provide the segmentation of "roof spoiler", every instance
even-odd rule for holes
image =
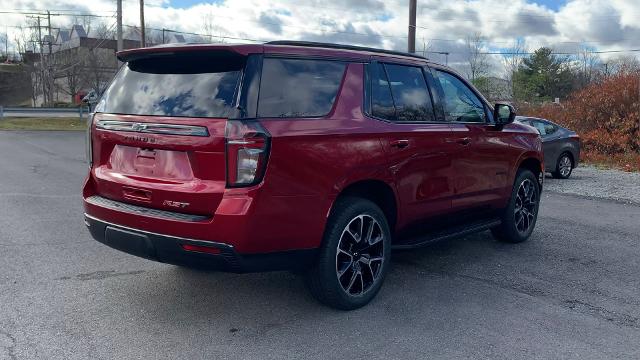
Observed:
[[[116,57],[123,62],[127,62],[136,60],[170,56],[192,52],[207,53],[215,53],[222,54],[226,52],[229,56],[245,56],[253,52],[262,52],[262,49],[257,49],[257,46],[263,47],[255,44],[247,45],[235,45],[221,44],[217,45],[213,44],[189,44],[183,45],[168,44],[143,48],[129,49],[117,52]]]

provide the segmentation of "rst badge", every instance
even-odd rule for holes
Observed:
[[[163,203],[163,205],[171,207],[184,209],[185,208],[191,204],[186,202],[181,202],[168,200],[164,200]]]

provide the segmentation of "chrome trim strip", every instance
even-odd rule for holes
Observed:
[[[195,223],[206,221],[211,219],[211,216],[182,213],[158,209],[132,204],[122,202],[110,199],[98,195],[95,195],[85,198],[85,201],[90,204],[114,210],[132,214],[175,221]]]
[[[209,133],[207,128],[203,126],[171,124],[135,122],[112,120],[99,120],[95,123],[97,129],[113,131],[122,131],[157,134],[174,135],[195,136],[208,137]]]
[[[129,227],[113,223],[99,219],[84,212],[84,216],[92,220],[106,224],[107,226],[111,226],[126,230],[143,233],[154,236],[166,237],[176,239],[182,241],[187,241],[196,244],[205,246],[209,246],[213,245],[233,249],[233,245],[211,241],[205,240],[200,240],[170,235],[157,233],[139,229]]]

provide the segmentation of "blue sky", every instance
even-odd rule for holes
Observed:
[[[194,5],[202,3],[217,4],[225,2],[225,0],[209,0],[205,1],[201,0],[170,0],[170,1],[169,5],[176,8],[188,8]]]
[[[535,0],[530,2],[545,6],[550,9],[556,11],[562,6],[566,3],[566,0]]]
[[[225,2],[225,0],[210,0],[206,1],[202,0],[171,0],[169,4],[170,6],[178,8],[187,8],[200,3],[211,3],[216,4]],[[563,5],[566,3],[566,0],[529,0],[530,2],[545,6],[550,9],[556,11]],[[270,1],[266,0],[264,1]]]

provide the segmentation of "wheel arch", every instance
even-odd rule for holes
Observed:
[[[531,155],[526,155],[521,158],[514,172],[514,179],[517,173],[517,170],[524,168],[532,171],[534,175],[538,180],[540,187],[542,187],[541,174],[543,178],[544,176],[545,166],[543,161],[537,156],[530,154]]]
[[[556,162],[557,163],[561,156],[566,153],[567,154],[568,154],[571,160],[572,164],[572,168],[575,168],[576,166],[576,157],[572,148],[567,146],[560,151],[557,159]]]
[[[378,179],[362,179],[352,182],[343,187],[337,194],[331,205],[332,210],[337,200],[346,196],[351,196],[363,198],[371,201],[381,208],[386,218],[392,234],[394,233],[395,228],[398,218],[398,202],[396,194],[393,187],[385,181]]]

